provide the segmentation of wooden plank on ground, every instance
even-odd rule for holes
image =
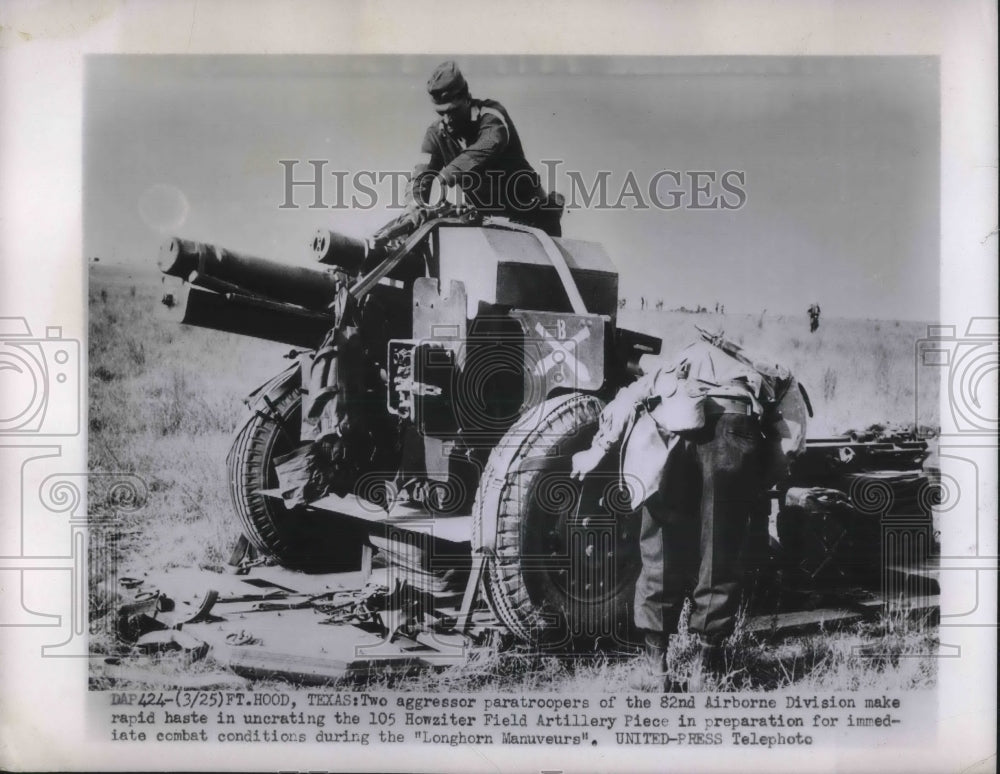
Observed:
[[[331,657],[320,658],[273,651],[230,648],[227,653],[221,652],[216,654],[215,660],[231,669],[238,674],[254,679],[282,679],[305,685],[329,685],[340,681],[348,672],[349,662]]]
[[[368,672],[389,673],[409,672],[421,667],[421,657],[429,653],[429,648],[399,634],[389,643],[376,632],[351,624],[323,625],[324,615],[310,609],[232,615],[220,620],[184,626],[184,630],[212,645],[209,657],[220,664],[249,677],[282,679],[306,685],[330,684]]]
[[[247,578],[259,578],[271,581],[277,584],[293,588],[297,591],[311,595],[315,595],[333,591],[359,589],[365,585],[362,571],[358,570],[336,573],[308,573],[277,566],[265,566],[253,569]]]
[[[926,614],[940,613],[940,595],[920,595],[905,597],[895,600],[888,604],[890,611],[904,612],[911,617]],[[872,615],[880,615],[886,612],[887,603],[884,595],[877,595],[870,599],[860,600],[852,603],[853,606]]]
[[[428,665],[421,657],[427,655],[426,648],[407,638],[399,638],[393,642],[376,645],[377,653],[365,655],[356,653],[357,645],[319,656],[283,651],[274,651],[257,648],[220,648],[214,659],[240,675],[256,679],[262,678],[287,680],[302,685],[332,685],[355,676],[363,676],[373,672],[384,673],[407,673],[416,671]],[[354,627],[345,626],[340,627],[349,630]]]
[[[214,613],[225,616],[226,607],[232,603],[245,605],[259,599],[286,599],[290,601],[300,600],[305,596],[360,589],[365,585],[366,580],[360,571],[337,573],[311,574],[275,566],[254,567],[249,574],[241,576],[194,568],[174,569],[148,574],[138,591],[157,589],[174,601],[175,607],[171,612],[157,614],[158,618],[169,626],[188,620],[195,614],[209,590],[217,591],[219,599]],[[376,571],[372,580],[378,580],[380,571]]]
[[[814,610],[797,611],[766,615],[754,616],[748,621],[747,630],[754,633],[763,634],[770,633],[783,636],[817,631],[827,628],[836,628],[859,622],[865,618],[864,613],[843,608],[821,608]]]
[[[940,576],[940,568],[935,564],[924,564],[920,566],[890,565],[885,568],[885,572],[894,577],[892,582],[897,583],[901,580],[904,587],[910,589],[919,589],[925,593],[934,594],[940,594],[939,580]]]
[[[422,507],[400,502],[388,513],[371,502],[355,496],[345,497],[334,495],[329,495],[309,504],[309,507],[329,511],[359,519],[389,528],[399,529],[432,535],[437,538],[451,542],[462,543],[471,541],[473,519],[471,515],[447,515],[433,514]]]

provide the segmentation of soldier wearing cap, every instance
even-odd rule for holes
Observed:
[[[523,224],[539,228],[553,236],[561,235],[562,198],[558,194],[546,195],[538,175],[525,158],[518,133],[505,108],[493,99],[472,99],[466,80],[454,61],[446,61],[435,69],[427,83],[427,88],[440,119],[429,126],[422,141],[422,160],[415,168],[407,194],[408,207],[415,225],[421,221],[421,206],[429,201],[431,185],[436,177],[446,186],[459,186],[470,204],[483,214],[501,215]]]

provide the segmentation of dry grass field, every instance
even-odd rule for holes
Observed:
[[[155,312],[161,292],[158,275],[97,264],[91,267],[89,293],[89,463],[91,471],[135,473],[146,482],[150,496],[144,507],[124,517],[117,546],[118,575],[134,575],[151,568],[188,567],[221,568],[239,532],[229,499],[223,463],[233,435],[246,418],[243,396],[287,364],[281,356],[289,347],[206,330],[187,328],[159,319]],[[932,381],[915,385],[915,346],[927,329],[922,323],[824,318],[819,331],[810,335],[805,310],[795,317],[703,314],[623,310],[619,325],[662,336],[666,353],[692,340],[695,325],[720,328],[753,353],[769,354],[792,369],[809,390],[817,415],[809,435],[826,435],[879,422],[934,425],[938,386]],[[935,628],[899,621],[769,644],[743,636],[738,663],[722,678],[707,678],[705,689],[773,688],[788,685],[837,689],[925,687],[933,683],[934,659],[920,655],[934,652]],[[613,691],[624,687],[628,661],[598,654],[581,660],[514,652],[421,678],[398,689],[439,690],[528,690],[532,689],[583,690],[598,683]],[[117,594],[94,576],[91,597],[92,620],[109,614]],[[676,669],[695,679],[694,644],[681,638],[674,644]],[[875,658],[856,658],[857,648],[873,650]]]

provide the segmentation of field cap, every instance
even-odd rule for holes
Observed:
[[[457,64],[453,60],[448,60],[439,65],[432,73],[427,83],[427,90],[436,106],[445,106],[457,99],[468,94],[468,85]]]

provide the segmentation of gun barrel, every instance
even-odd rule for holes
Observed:
[[[155,314],[158,318],[171,323],[178,323],[283,343],[298,347],[316,348],[333,323],[333,316],[304,310],[295,305],[226,293],[211,292],[173,279],[178,287],[165,286],[163,296]]]
[[[367,253],[367,248],[364,241],[343,235],[330,230],[321,228],[317,230],[311,243],[313,254],[318,262],[329,265],[337,265],[353,276],[360,271]]]
[[[315,310],[324,310],[336,298],[337,284],[331,271],[290,265],[238,253],[216,246],[175,237],[166,241],[160,248],[158,266],[164,274],[190,281],[194,285],[212,290],[238,290],[248,295],[296,305]]]

